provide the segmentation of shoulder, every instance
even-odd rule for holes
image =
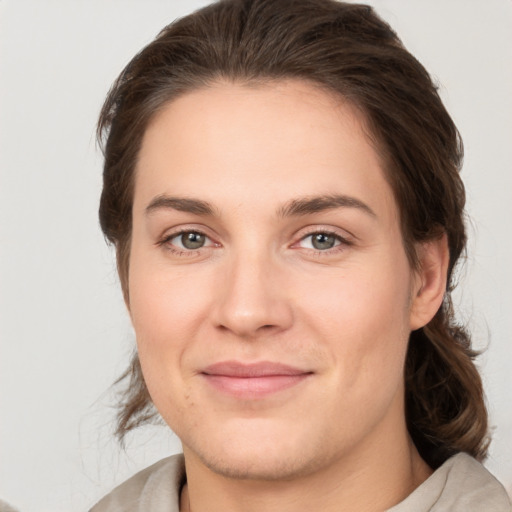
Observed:
[[[495,477],[484,468],[480,463],[470,456],[464,453],[459,453],[447,461],[439,468],[403,502],[389,510],[389,512],[421,512],[425,511],[438,512],[446,511],[457,512],[485,511],[490,512],[511,512],[512,508],[509,499],[505,490]]]
[[[183,455],[179,454],[164,459],[141,471],[117,487],[94,506],[89,512],[145,512],[149,510],[156,512],[179,512],[179,493],[185,478]]]
[[[483,465],[467,454],[461,453],[446,462],[452,461],[448,468],[445,487],[435,510],[484,510],[490,512],[510,512],[512,508],[506,492],[501,484]]]

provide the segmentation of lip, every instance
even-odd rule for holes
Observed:
[[[313,374],[313,372],[287,365],[267,361],[248,364],[235,361],[226,361],[213,364],[205,368],[200,372],[204,379],[216,390],[236,398],[245,400],[258,399],[283,391],[297,385]]]

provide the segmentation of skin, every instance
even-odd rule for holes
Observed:
[[[361,114],[340,99],[305,82],[291,81],[255,86],[221,83],[180,96],[157,114],[146,130],[136,171],[129,283],[129,306],[146,383],[157,409],[182,442],[188,475],[181,502],[181,510],[220,511],[382,510],[402,500],[431,473],[411,442],[405,425],[403,370],[410,331],[426,324],[440,307],[446,282],[447,251],[445,238],[417,247],[422,270],[412,271],[406,256],[399,227],[399,213],[377,152],[366,135]],[[307,376],[291,387],[261,396],[241,398],[218,390],[203,373],[206,366],[223,361],[282,363],[304,371]],[[205,234],[204,246],[190,250],[183,245],[182,231]],[[314,248],[313,233],[327,233],[333,248]],[[339,196],[336,204],[311,203],[310,198]]]

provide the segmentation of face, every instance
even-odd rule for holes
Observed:
[[[254,478],[284,478],[307,473],[373,450],[404,432],[403,369],[408,337],[415,320],[411,305],[417,281],[411,270],[402,244],[397,207],[377,154],[365,134],[360,114],[344,102],[304,82],[286,82],[257,86],[220,84],[186,94],[170,103],[153,120],[145,134],[136,171],[129,284],[129,306],[145,380],[157,409],[182,441],[186,456],[223,475]]]

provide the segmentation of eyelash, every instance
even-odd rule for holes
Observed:
[[[181,230],[168,234],[158,241],[156,245],[163,247],[171,253],[179,257],[189,257],[198,255],[202,250],[214,248],[221,245],[211,241],[210,237],[202,231],[197,229],[181,229]],[[331,255],[344,250],[354,244],[351,241],[332,230],[326,229],[318,229],[318,228],[302,235],[298,241],[292,244],[292,248],[298,245],[309,237],[320,234],[334,237],[338,243],[331,248],[325,250],[305,248],[311,254],[315,256],[322,256]],[[191,234],[191,233],[203,236],[213,244],[201,247],[197,249],[183,249],[173,246],[170,242],[174,239],[185,234]]]
[[[317,256],[323,256],[332,255],[342,251],[354,244],[351,241],[332,230],[326,229],[319,229],[317,228],[303,235],[302,235],[298,241],[293,244],[295,246],[301,242],[312,236],[320,234],[334,237],[337,242],[340,242],[331,248],[325,250],[315,249],[308,249],[312,255]]]
[[[186,257],[197,256],[201,250],[212,248],[220,244],[213,243],[208,246],[204,246],[197,249],[183,249],[173,246],[170,242],[174,239],[183,235],[184,234],[191,234],[191,233],[204,236],[207,239],[211,241],[211,239],[207,234],[200,230],[196,229],[181,229],[181,230],[165,235],[162,239],[158,241],[156,245],[160,246],[164,248],[171,253],[179,257]]]

